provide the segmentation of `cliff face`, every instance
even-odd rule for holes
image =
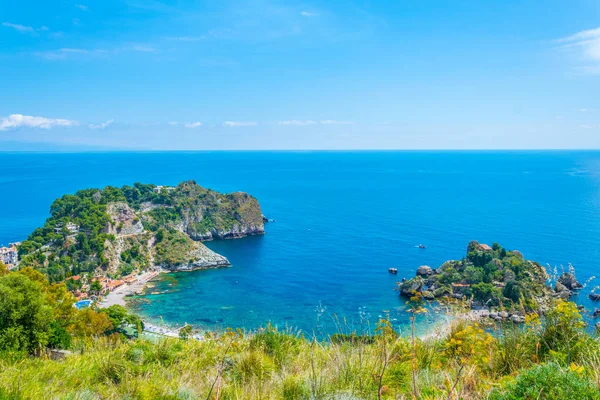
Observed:
[[[24,266],[30,266],[44,271],[50,276],[57,276],[52,280],[60,280],[68,276],[96,269],[121,276],[133,270],[141,270],[154,265],[175,271],[188,271],[196,269],[228,266],[230,261],[209,249],[199,241],[240,237],[265,233],[260,205],[254,197],[242,192],[223,194],[201,187],[193,181],[187,181],[173,187],[137,184],[120,188],[88,189],[56,200],[51,207],[51,215],[43,228],[39,228],[24,242],[20,249]]]
[[[237,238],[264,233],[264,225],[261,208],[258,202],[254,197],[242,192],[238,192],[230,194],[223,194],[202,188],[193,182],[184,182],[177,187],[173,195],[180,207],[181,221],[178,227],[183,232],[189,235],[192,239],[203,241],[216,239]]]

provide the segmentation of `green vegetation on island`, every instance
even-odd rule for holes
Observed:
[[[508,251],[497,243],[490,246],[473,241],[468,244],[466,256],[461,260],[447,261],[438,268],[434,269],[428,266],[422,266],[417,269],[417,276],[399,283],[399,289],[402,295],[411,297],[417,294],[428,300],[441,300],[450,298],[470,300],[471,304],[479,308],[513,311],[516,319],[523,319],[525,314],[531,312],[545,312],[552,300],[558,297],[568,299],[570,295],[579,285],[572,272],[566,272],[558,278],[555,291],[550,285],[552,278],[541,264],[525,259],[519,251]],[[567,287],[560,283],[565,282]]]
[[[81,190],[72,195],[66,195],[54,201],[50,208],[50,216],[43,226],[33,231],[19,247],[20,267],[31,267],[42,272],[53,282],[58,282],[83,273],[101,272],[114,277],[122,276],[137,270],[143,270],[155,263],[159,266],[163,261],[166,266],[188,268],[188,262],[206,266],[227,264],[225,260],[192,240],[202,241],[217,238],[231,238],[264,233],[262,212],[256,199],[244,193],[223,194],[203,188],[191,180],[172,187],[136,183],[132,186],[114,187]],[[198,263],[197,256],[204,257]]]

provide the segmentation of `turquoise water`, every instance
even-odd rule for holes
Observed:
[[[218,191],[247,191],[258,198],[266,215],[277,221],[267,225],[265,236],[235,240],[210,242],[206,245],[231,259],[232,268],[176,274],[159,282],[136,308],[147,317],[173,324],[186,322],[208,328],[231,327],[254,328],[269,323],[312,331],[317,323],[317,306],[324,310],[319,320],[324,329],[334,330],[333,314],[358,324],[360,308],[372,323],[388,313],[401,326],[408,318],[394,285],[401,276],[412,276],[419,265],[437,266],[445,260],[463,257],[469,239],[490,243],[496,240],[508,248],[521,250],[527,258],[558,266],[573,263],[582,281],[597,273],[600,262],[600,152],[191,152],[177,153],[0,154],[0,184],[4,217],[0,222],[0,244],[22,239],[36,226],[43,223],[53,198],[84,187],[128,184],[137,181],[171,185],[188,178]],[[400,269],[397,277],[387,273],[390,266]],[[583,305],[593,308],[582,293]],[[424,251],[416,247],[420,242],[428,246]]]

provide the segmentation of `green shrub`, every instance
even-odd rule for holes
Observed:
[[[532,368],[523,372],[513,381],[494,391],[490,396],[490,400],[564,400],[568,399],[589,400],[600,399],[600,392],[597,387],[594,387],[591,382],[576,372],[566,369],[562,369],[558,365],[550,363]]]

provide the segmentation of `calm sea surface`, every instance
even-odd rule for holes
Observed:
[[[181,152],[173,153],[112,153],[46,154],[0,153],[0,184],[3,215],[0,221],[0,244],[23,239],[46,219],[50,204],[57,197],[83,188],[139,182],[172,185],[188,178],[217,191],[246,191],[258,198],[265,214],[277,221],[267,225],[265,236],[206,243],[210,248],[230,258],[232,268],[175,274],[162,277],[135,308],[148,318],[172,324],[190,323],[205,328],[239,327],[254,328],[270,323],[313,331],[319,318],[323,330],[334,331],[335,314],[349,325],[359,322],[359,308],[372,323],[387,313],[400,327],[408,318],[394,285],[401,276],[411,277],[419,265],[439,266],[445,260],[463,257],[469,239],[491,244],[495,240],[510,249],[519,249],[528,258],[555,266],[574,264],[581,281],[598,274],[600,263],[600,152]],[[388,275],[389,267],[398,267],[399,276]],[[581,300],[589,309],[594,307],[581,294]],[[416,247],[420,242],[428,247],[423,251]],[[596,284],[593,280],[587,291]]]

